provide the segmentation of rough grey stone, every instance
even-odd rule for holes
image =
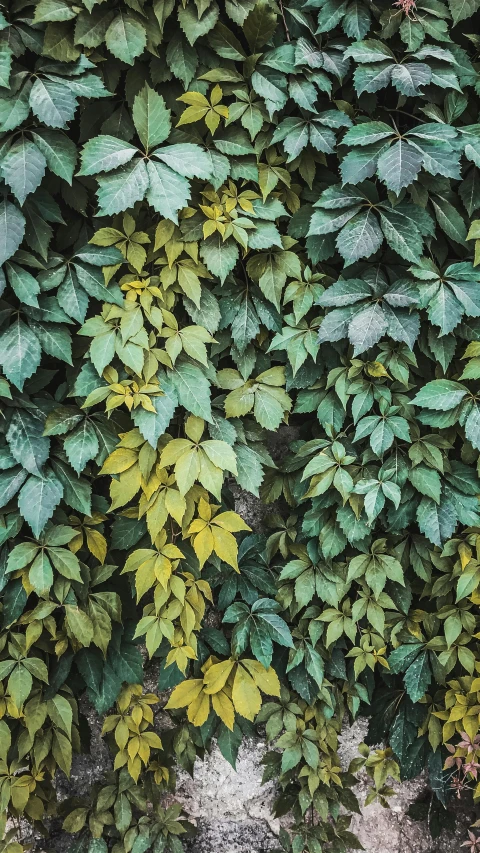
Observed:
[[[275,790],[273,783],[261,784],[262,770],[261,760],[265,750],[265,742],[258,740],[247,740],[242,745],[239,752],[236,772],[223,757],[216,746],[203,761],[196,761],[193,779],[183,771],[178,774],[176,798],[182,803],[191,820],[197,825],[198,835],[190,844],[190,853],[254,853],[263,853],[278,846],[276,840],[280,823],[272,817],[271,806]]]
[[[245,741],[240,748],[236,772],[215,746],[203,761],[196,760],[193,779],[185,771],[179,770],[176,797],[182,804],[191,821],[197,828],[197,835],[185,845],[189,853],[269,853],[278,847],[277,838],[281,822],[272,817],[272,805],[276,790],[272,781],[262,786],[262,757],[266,748],[265,742],[259,738]],[[425,824],[411,820],[407,814],[410,804],[427,791],[427,781],[424,775],[400,785],[395,784],[396,793],[390,800],[390,809],[384,809],[377,803],[363,807],[368,787],[368,778],[360,773],[360,780],[355,792],[361,805],[361,815],[354,815],[350,828],[358,837],[367,853],[459,853],[472,817],[460,811],[456,833],[444,832],[439,839],[432,840]],[[94,712],[88,711],[92,737],[90,754],[74,758],[71,779],[58,775],[58,792],[60,797],[85,794],[111,765],[108,751],[100,736],[100,726]],[[345,726],[340,738],[339,754],[344,769],[357,754],[357,747],[366,735],[367,721],[361,718],[351,726]],[[36,840],[35,853],[67,853],[73,840],[57,823],[52,824],[49,840]]]

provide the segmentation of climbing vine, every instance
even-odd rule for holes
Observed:
[[[277,781],[276,815],[290,815],[278,839],[284,853],[341,853],[360,846],[349,829],[357,771],[365,768],[371,783],[367,800],[387,807],[392,783],[428,769],[432,798],[426,813],[433,834],[450,823],[449,801],[455,790],[479,799],[480,733],[480,222],[480,3],[476,0],[100,0],[14,0],[0,5],[0,832],[0,851],[22,853],[31,832],[47,835],[55,819],[73,836],[75,853],[181,853],[193,829],[174,798],[176,766],[190,771],[214,741],[233,766],[243,737],[265,731],[264,779]],[[84,696],[101,718],[112,767],[86,797],[56,802],[55,773],[70,773],[73,754],[89,749]],[[342,720],[369,716],[369,736],[346,772],[336,754]],[[271,506],[261,532],[253,531],[234,506],[240,490]],[[145,671],[159,673],[155,692],[143,687]]]

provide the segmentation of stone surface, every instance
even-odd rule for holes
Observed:
[[[262,766],[260,762],[266,747],[262,739],[245,740],[240,749],[235,772],[216,747],[201,761],[197,759],[193,778],[183,771],[179,771],[176,797],[182,804],[190,819],[197,826],[197,836],[185,845],[189,853],[268,853],[278,848],[277,838],[280,822],[272,817],[271,809],[276,789],[272,781],[262,786]],[[439,839],[432,840],[425,824],[413,821],[406,815],[410,804],[427,791],[427,780],[423,776],[396,786],[396,794],[390,799],[390,809],[384,809],[377,803],[362,807],[369,786],[366,777],[362,777],[356,790],[362,809],[362,815],[354,815],[351,826],[367,853],[462,853],[462,845],[471,816],[460,813],[456,833],[445,832]],[[93,783],[101,779],[102,772],[111,766],[107,749],[100,737],[100,728],[94,714],[89,712],[92,736],[90,755],[75,757],[70,781],[59,774],[58,789],[60,797],[86,794]],[[357,754],[357,746],[365,738],[367,722],[361,719],[350,726],[345,726],[341,736],[339,754],[344,768]],[[59,823],[54,823],[48,840],[37,840],[34,853],[68,853],[73,838],[62,831]]]
[[[411,804],[429,792],[425,774],[401,784],[393,783],[396,793],[389,800],[390,808],[386,809],[376,802],[368,806],[363,805],[369,788],[367,775],[359,774],[360,781],[355,790],[361,809],[361,815],[354,815],[350,828],[357,836],[367,853],[461,853],[461,843],[465,840],[471,816],[459,811],[456,832],[445,832],[437,839],[433,840],[430,835],[426,823],[412,820],[407,813]],[[342,766],[346,769],[357,753],[357,746],[365,739],[368,723],[366,719],[359,719],[351,726],[345,726],[340,737],[339,753]]]
[[[184,772],[179,773],[176,798],[182,803],[191,820],[197,825],[198,835],[191,843],[190,850],[194,853],[258,853],[271,850],[277,846],[276,839],[279,829],[279,822],[272,817],[271,806],[274,795],[274,783],[261,784],[262,772],[261,760],[265,750],[265,742],[258,740],[248,740],[243,743],[239,752],[236,772],[223,757],[217,747],[203,761],[196,761],[194,779]]]

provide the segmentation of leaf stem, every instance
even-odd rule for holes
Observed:
[[[286,20],[283,4],[282,0],[279,0],[279,5],[282,18],[288,42],[292,41],[291,40],[291,39],[288,27]]]

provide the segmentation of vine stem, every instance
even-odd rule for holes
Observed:
[[[279,0],[279,5],[282,18],[288,42],[292,41],[291,40],[291,39],[288,27],[286,20],[283,4],[282,0]]]

